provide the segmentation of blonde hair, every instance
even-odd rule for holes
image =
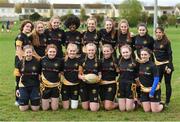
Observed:
[[[50,48],[54,48],[57,52],[57,46],[53,44],[49,44],[49,46],[48,44],[45,50],[45,54],[46,56],[48,51]]]
[[[90,43],[86,44],[86,50],[88,46],[89,47],[92,46],[96,49],[94,50],[97,50],[97,48],[95,44],[93,43]]]
[[[37,21],[36,23],[35,21],[34,28],[34,29],[32,33],[33,41],[32,39],[32,44],[35,46],[40,46],[40,42],[38,34],[36,30],[37,26],[40,24],[42,24],[44,28],[44,23],[41,21]]]
[[[32,45],[25,45],[24,47],[23,45],[23,49],[24,53],[27,49],[32,49],[30,50],[34,51],[34,49]],[[25,55],[22,59],[22,68],[21,68],[24,72],[25,68],[25,62],[26,60]]]
[[[88,21],[92,20],[96,23],[94,24],[97,25],[97,21],[96,18],[91,17],[87,19],[87,24],[88,22]]]
[[[24,46],[23,47],[23,51],[25,51],[27,49],[32,49],[33,52],[34,49],[32,45],[26,45]]]
[[[72,49],[72,48],[76,50],[76,54],[79,50],[77,45],[73,43],[69,43],[67,46],[67,48],[65,54],[65,61],[67,61],[68,57],[68,50]],[[78,55],[77,56],[78,58]]]
[[[108,44],[104,44],[102,47],[102,51],[104,48],[109,48],[113,53],[114,49],[112,47],[112,45]]]
[[[52,28],[52,25],[51,24],[54,19],[58,19],[61,23],[61,20],[59,16],[56,15],[52,17],[51,18],[49,22],[48,27],[51,31]]]
[[[122,49],[125,48],[127,48],[132,54],[132,47],[131,49],[130,45],[126,44],[122,46],[121,45],[120,51],[120,53]]]
[[[70,43],[69,43],[67,47],[67,50],[65,51],[67,51],[72,48],[74,49],[74,47],[77,51],[78,53],[78,46],[76,44]]]

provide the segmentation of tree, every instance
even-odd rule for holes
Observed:
[[[142,7],[140,2],[136,0],[124,0],[120,5],[120,10],[119,8],[120,12],[120,17],[128,20],[130,25],[132,26],[136,26],[138,24],[139,20],[139,19],[141,16]]]
[[[80,13],[80,18],[81,22],[87,21],[86,20],[88,17],[86,14],[85,8],[81,8]]]
[[[71,9],[70,8],[67,12],[67,15],[72,15],[73,13]]]
[[[174,15],[169,15],[168,18],[168,24],[171,25],[175,25],[176,23],[176,16]]]
[[[40,16],[39,13],[36,12],[34,13],[28,17],[30,18],[29,19],[32,21],[36,21],[40,19],[41,18],[41,14]]]
[[[160,21],[158,23],[163,26],[167,26],[168,24],[168,16],[164,14],[164,15],[161,16],[158,21]]]
[[[140,21],[146,23],[147,23],[148,19],[148,12],[141,12],[141,14]]]
[[[22,4],[21,3],[17,3],[16,5],[15,3],[15,12],[18,13],[22,13]]]
[[[154,19],[154,14],[150,14],[148,17],[147,22],[148,24],[153,25]]]

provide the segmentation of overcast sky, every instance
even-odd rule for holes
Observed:
[[[46,0],[49,1],[51,3],[72,3],[76,4],[89,3],[113,3],[118,4],[122,2],[124,0]],[[180,0],[158,0],[158,5],[165,6],[173,6],[177,4],[178,3],[180,3]],[[145,4],[146,5],[153,5],[155,0],[138,0],[141,2]],[[28,1],[28,0],[9,0],[12,2],[17,2]],[[37,0],[29,0],[31,1],[37,2]]]
[[[101,2],[106,3],[117,3],[117,4],[123,1],[124,0],[48,0],[52,3],[97,3]],[[180,3],[180,0],[158,0],[158,5],[168,6],[169,5],[177,5],[175,4]],[[153,4],[155,0],[138,0],[144,3],[146,5],[153,5]]]

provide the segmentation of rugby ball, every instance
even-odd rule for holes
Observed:
[[[99,82],[99,79],[97,75],[95,74],[86,74],[84,75],[85,81],[85,82],[89,84],[93,84]]]

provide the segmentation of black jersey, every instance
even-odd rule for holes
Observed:
[[[94,74],[98,75],[98,73],[99,73],[101,69],[99,60],[97,58],[91,59],[90,59],[87,57],[85,57],[82,61],[81,65],[82,65],[84,75],[85,74]]]
[[[52,30],[49,29],[45,30],[45,35],[46,35],[48,40],[48,44],[53,44],[57,46],[58,50],[57,51],[57,55],[56,56],[60,58],[64,57],[63,56],[62,44],[63,46],[65,43],[65,37],[66,39],[65,34],[63,30],[58,28],[59,29],[50,29]]]
[[[112,58],[112,57],[108,59],[102,58],[100,62],[101,68],[102,78],[100,79],[107,81],[109,81],[116,80],[117,72],[117,60]]]
[[[40,45],[39,46],[35,46],[34,44],[34,48],[37,54],[42,57],[45,56],[45,51],[47,44],[47,38],[45,34],[41,34],[37,36],[39,36]]]
[[[124,45],[127,44],[131,46],[131,49],[133,47],[132,43],[134,38],[132,36],[130,41],[128,38],[128,35],[126,34],[119,34],[117,38],[118,38],[118,41],[117,41],[119,48]]]
[[[70,82],[75,83],[79,83],[80,81],[80,79],[78,77],[79,70],[80,60],[79,58],[73,58],[75,59],[66,58],[68,59],[64,60],[63,66],[63,70],[65,79],[69,81]]]
[[[33,57],[32,60],[28,61],[20,60],[22,61],[18,62],[18,68],[21,75],[19,86],[20,87],[36,86],[40,86],[38,85],[40,84],[39,77],[41,70],[40,62],[38,61]]]
[[[62,70],[62,65],[63,67],[62,60],[62,59],[56,57],[53,59],[49,59],[47,56],[45,57],[41,60],[42,72],[45,78],[49,81],[53,83],[59,82],[60,80],[59,74]]]
[[[154,81],[154,77],[158,77],[159,76],[157,67],[156,66],[152,61],[148,61],[148,62],[140,64],[139,69],[139,79],[142,85],[146,87],[152,87]]]
[[[121,58],[118,64],[119,69],[120,73],[119,71],[120,74],[119,79],[120,82],[134,82],[135,80],[136,77],[137,79],[138,75],[138,63],[136,63],[133,59],[129,58],[131,59],[127,59]]]
[[[170,42],[164,43],[163,44],[162,40],[155,40],[154,46],[154,50],[153,51],[157,60],[160,61],[167,61],[172,62],[172,53],[171,46]]]
[[[152,37],[149,35],[142,36],[138,35],[136,37],[135,35],[134,42],[134,47],[136,51],[137,49],[137,54],[140,55],[140,50],[145,47],[153,51],[154,40],[153,37]]]
[[[82,36],[83,44],[84,45],[85,45],[89,43],[94,43],[98,48],[100,38],[99,35],[96,30],[95,30],[91,32],[87,30],[88,31],[83,32]]]
[[[68,32],[65,32],[66,36],[66,46],[70,43],[76,44],[78,47],[78,48],[80,51],[81,53],[82,39],[82,34],[78,31],[72,31],[74,32],[70,31],[66,31]]]
[[[110,31],[109,33],[105,30],[107,29],[101,29],[99,32],[100,40],[103,45],[105,44],[109,44],[112,45],[113,49],[116,45],[117,43],[117,31],[115,34],[113,38]]]
[[[15,46],[21,46],[22,47],[26,45],[32,45],[32,37],[33,36],[29,35],[23,33],[22,33],[18,34],[18,35],[15,39]]]

